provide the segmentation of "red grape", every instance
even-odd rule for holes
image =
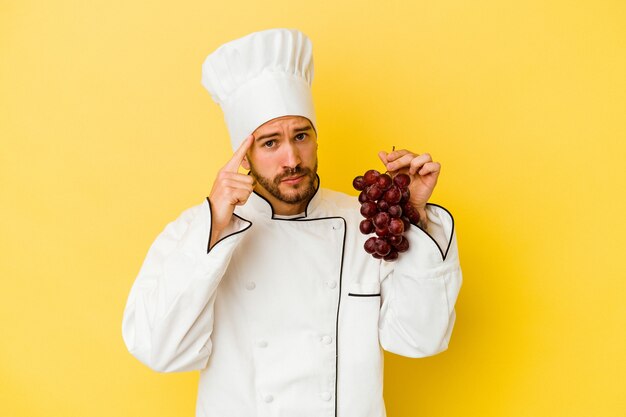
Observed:
[[[384,260],[387,261],[395,261],[398,257],[399,255],[397,250],[393,250],[393,248],[388,254],[383,257]]]
[[[383,199],[379,200],[378,199],[377,206],[379,211],[388,211],[390,207],[388,203]]]
[[[377,212],[377,208],[376,203],[369,201],[365,201],[367,202],[362,203],[360,211],[363,216],[367,218],[370,218],[374,216]]]
[[[403,236],[399,235],[393,235],[389,237],[388,240],[391,245],[395,247],[400,244],[400,242],[404,239]]]
[[[400,253],[408,251],[409,245],[408,239],[404,238],[403,238],[401,242],[397,245],[395,245],[396,250]]]
[[[364,175],[364,180],[367,185],[371,185],[377,182],[377,180],[380,175],[380,173],[376,170],[368,170]]]
[[[404,208],[404,212],[411,224],[417,225],[419,222],[420,218],[419,214],[415,208],[408,203],[407,202]]]
[[[393,179],[393,183],[400,188],[404,188],[408,187],[411,181],[410,177],[406,174],[397,174]]]
[[[386,255],[390,252],[391,248],[391,247],[387,241],[381,238],[378,238],[375,243],[376,253],[377,253],[382,256]]]
[[[361,191],[364,189],[366,185],[364,180],[363,176],[358,176],[354,178],[353,182],[353,186],[356,190]]]
[[[398,205],[391,205],[393,206],[389,206],[388,210],[387,210],[391,217],[394,218],[400,218],[402,215],[402,208]],[[380,205],[380,201],[378,205],[379,210],[381,209]]]
[[[400,204],[403,204],[409,201],[410,196],[410,192],[409,189],[405,189],[401,191],[401,195]]]
[[[386,226],[385,228],[375,228],[375,232],[377,236],[382,237],[389,235],[389,230]]]
[[[380,212],[375,215],[373,219],[374,225],[378,228],[384,228],[388,226],[391,218],[389,214],[385,212]]]
[[[366,191],[361,191],[361,193],[359,195],[358,200],[360,203],[364,203],[364,202],[368,201],[367,196],[365,192]]]
[[[360,229],[361,233],[366,234],[366,235],[371,233],[374,231],[374,227],[373,223],[371,219],[365,219],[360,222]]]
[[[393,235],[401,235],[404,231],[404,225],[401,219],[395,218],[394,218],[389,222],[389,226],[388,228],[389,232]]]
[[[367,188],[366,193],[367,196],[370,201],[375,201],[379,199],[383,194],[384,192],[381,188],[376,185],[372,185]]]
[[[370,254],[374,254],[376,252],[376,248],[375,243],[377,239],[376,237],[369,237],[364,244],[364,248],[366,252]]]
[[[381,189],[385,190],[389,188],[392,184],[392,179],[389,175],[385,174],[381,174],[378,178],[377,180],[377,184]]]
[[[395,186],[393,186],[387,190],[384,194],[384,199],[390,204],[396,204],[400,201],[401,197],[401,193],[399,188]]]

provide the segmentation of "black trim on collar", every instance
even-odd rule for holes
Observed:
[[[437,243],[434,238],[423,229],[417,226],[416,227],[423,232],[434,242],[442,257],[443,262],[446,258],[449,251],[452,240],[454,233],[454,218],[450,212],[444,207],[440,205],[432,203],[427,203],[426,206],[430,205],[438,207],[442,209],[447,212],[450,216],[452,220],[452,229],[448,241],[448,245],[444,253]]]
[[[314,194],[309,200],[305,208],[304,214],[303,216],[289,219],[276,218],[275,215],[274,209],[271,203],[264,197],[255,191],[253,189],[253,193],[255,194],[263,200],[268,204],[271,210],[271,220],[297,220],[305,218],[308,216],[308,210],[310,202],[315,198],[321,187],[321,180],[318,174],[316,172],[317,182],[317,187]]]
[[[219,243],[225,239],[229,237],[243,232],[247,230],[252,226],[252,222],[240,216],[233,212],[233,215],[244,221],[249,223],[248,226],[243,229],[229,235],[223,237],[217,241],[213,247],[214,247]],[[213,216],[212,207],[209,197],[206,197],[211,215],[211,219],[208,239],[207,246],[207,255],[211,250],[210,244],[212,233],[212,225],[213,221],[212,220]]]

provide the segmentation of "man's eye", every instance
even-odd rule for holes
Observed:
[[[274,140],[270,140],[263,143],[264,148],[265,147],[269,148],[273,147],[275,141]]]
[[[301,133],[297,135],[296,138],[296,139],[301,140],[305,140],[303,139],[307,136],[306,135],[305,133]]]

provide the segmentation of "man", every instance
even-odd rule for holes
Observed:
[[[203,64],[203,84],[222,107],[235,153],[219,172],[207,200],[187,210],[165,228],[152,245],[130,293],[123,321],[123,335],[129,351],[149,367],[162,372],[201,370],[196,416],[312,416],[365,417],[386,415],[382,395],[383,349],[409,357],[424,357],[446,350],[455,320],[454,305],[462,282],[452,216],[442,207],[428,203],[441,167],[427,154],[417,155],[406,150],[378,154],[391,175],[410,174],[411,204],[421,213],[421,221],[404,232],[411,248],[392,263],[374,258],[362,248],[367,237],[359,232],[359,203],[356,198],[322,188],[317,173],[317,129],[310,88],[313,72],[311,42],[298,30],[275,29],[254,33],[221,46]],[[248,175],[237,172],[240,166],[250,171]]]

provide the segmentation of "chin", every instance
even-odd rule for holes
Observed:
[[[301,183],[293,185],[281,184],[279,190],[282,195],[282,200],[288,202],[292,204],[297,204],[309,199],[314,193],[314,180],[309,177]]]

